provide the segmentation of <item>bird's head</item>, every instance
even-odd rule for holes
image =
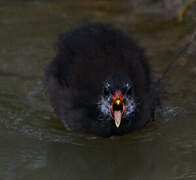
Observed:
[[[100,98],[98,102],[98,108],[100,112],[100,119],[108,120],[112,120],[115,124],[117,128],[118,128],[123,120],[130,120],[132,115],[133,116],[136,109],[136,99],[134,91],[134,86],[133,82],[126,77],[121,75],[116,75],[110,76],[110,77],[106,79],[102,85],[102,92]]]

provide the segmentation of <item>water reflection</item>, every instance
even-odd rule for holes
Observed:
[[[151,143],[141,144],[131,144],[127,146],[123,146],[119,143],[118,145],[106,144],[100,147],[89,148],[84,146],[80,147],[68,144],[56,144],[51,145],[49,150],[48,157],[48,163],[51,179],[55,179],[58,178],[62,179],[66,178],[73,179],[78,179],[79,176],[81,180],[82,179],[89,179],[90,176],[94,179],[120,179],[123,177],[127,179],[143,179],[148,176],[151,179],[156,176],[156,172],[159,178],[160,177],[159,172],[154,169],[157,165],[154,160],[161,154],[159,153],[154,154],[152,145]],[[161,156],[163,159],[168,156],[168,151],[162,151]],[[156,152],[160,152],[161,148],[159,145],[160,150]],[[59,156],[54,156],[55,153]]]
[[[194,161],[190,161],[192,157],[192,152],[189,154],[185,154],[182,149],[176,149],[175,150],[175,146],[174,142],[167,141],[163,138],[158,138],[150,142],[139,142],[125,144],[108,142],[104,143],[100,146],[95,146],[90,148],[85,146],[80,147],[78,146],[67,144],[50,144],[48,151],[48,169],[49,175],[51,179],[87,179],[91,178],[96,179],[147,179],[155,180],[174,179],[179,177],[184,178],[192,177],[196,177],[196,175],[193,170]],[[176,173],[178,175],[176,178]],[[181,159],[179,162],[179,158]]]

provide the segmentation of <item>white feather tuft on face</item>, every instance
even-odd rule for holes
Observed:
[[[129,116],[135,111],[136,107],[136,102],[135,104],[134,98],[125,96],[124,98],[126,99],[125,110],[125,117]]]
[[[101,97],[97,104],[99,109],[102,113],[102,116],[101,117],[105,119],[111,119],[112,117],[111,108],[110,110],[111,103],[112,95],[105,97],[101,96]]]

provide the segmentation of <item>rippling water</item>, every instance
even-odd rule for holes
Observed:
[[[180,59],[176,66],[165,80],[163,85],[162,102],[162,109],[156,114],[156,121],[139,131],[123,136],[104,139],[90,135],[78,133],[67,132],[62,125],[56,118],[45,94],[42,82],[44,69],[55,55],[55,42],[59,34],[87,22],[101,22],[110,23],[123,30],[135,38],[146,50],[155,77],[159,77],[173,57],[176,51],[193,31],[195,23],[192,19],[187,19],[181,24],[177,23],[175,13],[167,14],[163,8],[152,4],[141,7],[130,1],[76,1],[78,0],[64,2],[58,1],[54,2],[48,1],[19,1],[0,2],[0,89],[0,180],[43,179],[130,179],[138,180],[143,179],[157,180],[176,179],[196,179],[196,96],[196,62],[195,43],[193,43],[187,52]]]

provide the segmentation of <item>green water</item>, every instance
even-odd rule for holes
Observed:
[[[59,34],[85,23],[90,22],[100,22],[109,23],[121,29],[138,41],[138,43],[145,48],[155,78],[159,77],[169,62],[173,60],[176,51],[193,31],[195,25],[194,18],[186,17],[184,22],[180,25],[176,20],[176,12],[175,7],[169,11],[163,7],[163,4],[157,5],[158,0],[148,4],[136,3],[126,0],[120,2],[116,0],[110,1],[106,0],[94,1],[87,0],[59,1],[40,0],[28,1],[11,0],[8,2],[0,0],[0,180],[49,180],[74,179],[87,180],[101,179],[122,180],[162,180],[179,179],[188,180],[196,179],[196,64],[195,41],[163,82],[162,112],[158,112],[154,122],[140,131],[123,136],[104,139],[90,135],[67,132],[62,125],[56,118],[45,94],[42,81],[44,69],[55,55],[55,43]]]

